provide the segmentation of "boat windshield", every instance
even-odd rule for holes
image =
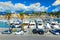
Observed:
[[[23,23],[23,25],[28,25],[28,23]]]
[[[56,23],[52,23],[52,25],[58,25]]]
[[[30,24],[30,26],[34,25],[36,24]]]
[[[37,25],[41,25],[43,24],[39,24]]]

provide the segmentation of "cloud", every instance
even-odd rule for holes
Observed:
[[[15,10],[21,10],[25,9],[26,6],[25,5],[20,3],[16,3],[15,6]]]
[[[56,8],[51,11],[54,12],[60,11],[60,6],[58,7],[56,7]]]
[[[32,11],[30,10],[35,11],[44,11],[48,10],[48,7],[42,6],[41,5],[39,2],[38,3],[30,4],[30,6],[26,6],[26,11]]]
[[[3,11],[1,12],[9,11],[13,10],[14,7],[12,3],[10,1],[8,2],[0,2],[0,12]]]
[[[57,0],[51,5],[55,6],[60,5],[60,0]]]
[[[24,4],[18,3],[14,4],[13,5],[11,1],[7,1],[9,2],[0,2],[0,12],[7,12],[5,11],[11,12],[22,11],[20,10],[27,11],[44,11],[48,10],[49,7],[41,6],[41,5],[38,1],[38,3],[31,4],[28,6],[27,6]]]

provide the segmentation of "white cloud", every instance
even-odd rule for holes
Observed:
[[[16,5],[15,3],[15,8],[16,10],[20,10],[25,9],[26,6],[24,4],[18,3]]]
[[[60,0],[57,0],[51,5],[55,6],[60,5]]]
[[[28,9],[26,10],[38,11],[45,11],[50,7],[41,6],[41,4],[39,3],[34,3],[36,4],[32,4],[26,8]]]
[[[54,12],[60,11],[60,7],[58,7],[54,9],[51,11]]]
[[[3,11],[13,10],[14,7],[12,3],[10,1],[8,2],[0,2],[0,11],[5,12]]]
[[[48,10],[49,7],[41,6],[41,5],[38,1],[38,3],[31,4],[28,6],[25,5],[20,3],[16,3],[14,6],[11,2],[12,1],[7,1],[9,2],[0,2],[0,12],[10,11],[13,12],[22,10],[27,11],[44,11]]]

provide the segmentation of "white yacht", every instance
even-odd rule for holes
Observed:
[[[48,23],[47,22],[45,27],[49,29],[52,29],[50,24]]]
[[[31,29],[32,29],[36,28],[36,24],[35,20],[30,20],[29,27]]]
[[[14,24],[16,28],[20,26],[21,26],[22,22],[20,19],[16,19],[12,18],[11,20],[10,18],[10,24],[14,23],[12,24]]]
[[[27,29],[29,24],[29,20],[28,19],[24,19],[23,21],[23,25],[24,29]]]
[[[36,19],[37,25],[37,27],[40,29],[44,29],[44,24],[42,19],[38,19],[37,21]]]
[[[59,25],[57,21],[52,21],[51,23],[51,27],[55,29],[59,29]]]

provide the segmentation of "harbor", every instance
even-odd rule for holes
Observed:
[[[0,0],[0,40],[60,40],[60,0]]]

